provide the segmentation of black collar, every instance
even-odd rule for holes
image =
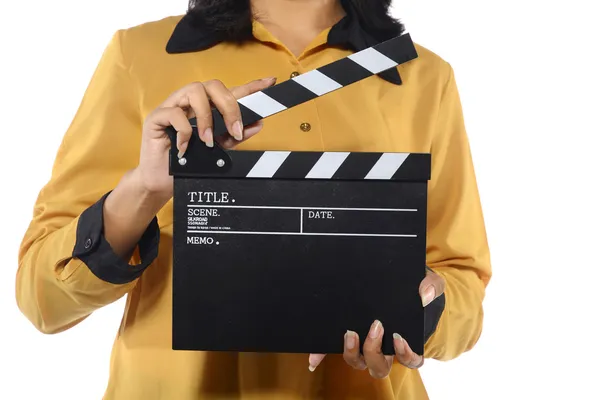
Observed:
[[[185,53],[205,50],[218,44],[223,41],[209,31],[199,28],[192,23],[192,15],[186,14],[176,26],[166,46],[166,51],[170,54]],[[346,16],[333,26],[328,35],[327,44],[331,46],[338,46],[356,52],[375,45],[380,42],[365,30],[359,23],[358,19],[353,16],[352,12],[347,12]],[[378,74],[384,80],[400,86],[402,81],[396,67]]]

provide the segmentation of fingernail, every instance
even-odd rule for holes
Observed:
[[[321,356],[316,354],[311,354],[309,357],[309,371],[313,373],[318,366],[321,360],[320,359]]]
[[[206,146],[211,148],[214,147],[214,141],[213,136],[212,129],[213,128],[209,127],[205,130],[204,135],[204,136],[206,140]]]
[[[177,156],[179,160],[180,159],[185,155],[185,152],[187,148],[187,142],[184,143],[182,143],[179,147],[179,151]]]
[[[309,357],[309,364],[313,365],[317,364],[318,355],[314,354],[311,354]]]
[[[381,329],[381,322],[378,320],[376,320],[371,327],[369,334],[370,337],[374,339],[375,339],[379,336]]]
[[[435,289],[433,286],[429,286],[425,291],[422,297],[423,308],[424,307],[425,307],[431,303],[434,299],[435,295]]]
[[[232,131],[233,129],[234,138],[239,141],[241,141],[243,138],[243,126],[241,122],[242,121],[237,121],[233,124]]]
[[[276,82],[277,78],[275,77],[267,77],[269,78],[265,78],[264,77],[263,82],[273,84]]]
[[[398,333],[394,333],[393,336],[395,343],[396,350],[397,350],[399,354],[404,354],[404,340]]]
[[[346,333],[346,348],[351,350],[352,349],[355,347],[356,343],[356,336],[354,335],[358,335],[354,332],[349,330]]]

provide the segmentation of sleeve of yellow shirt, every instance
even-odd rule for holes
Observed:
[[[472,348],[481,336],[483,317],[482,304],[486,287],[491,277],[491,268],[488,244],[470,148],[465,128],[461,103],[452,66],[445,64],[448,74],[437,118],[436,135],[432,144],[432,171],[429,185],[427,255],[427,265],[445,280],[444,304],[437,326],[425,344],[425,357],[441,360],[453,359]]]
[[[102,56],[75,116],[60,146],[52,171],[51,179],[40,192],[35,204],[32,220],[24,236],[19,253],[19,263],[16,281],[16,295],[18,306],[25,316],[42,332],[53,333],[65,330],[78,323],[97,309],[115,301],[132,289],[137,279],[156,257],[160,235],[156,218],[151,223],[141,239],[131,262],[126,262],[114,253],[103,235],[103,202],[107,195],[117,184],[126,172],[137,165],[142,127],[137,91],[121,52],[119,31],[113,37]],[[54,104],[55,109],[60,110],[60,104]]]

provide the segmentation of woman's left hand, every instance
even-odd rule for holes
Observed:
[[[388,377],[395,357],[384,355],[381,350],[384,328],[380,321],[374,321],[364,342],[361,355],[360,348],[360,339],[356,332],[348,331],[344,336],[344,349],[343,358],[351,367],[361,370],[368,369],[371,376],[380,379]],[[406,341],[398,334],[394,332],[393,337],[395,356],[400,364],[412,369],[419,368],[425,363],[423,356],[414,353]],[[443,293],[445,288],[443,278],[428,269],[426,276],[421,283],[419,291],[424,308]],[[326,354],[310,354],[309,359],[309,370],[314,371],[324,358]]]

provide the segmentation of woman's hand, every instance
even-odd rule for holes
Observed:
[[[381,379],[389,376],[395,356],[387,356],[383,354],[381,350],[384,328],[380,321],[374,321],[367,336],[364,340],[362,355],[360,351],[360,339],[357,333],[349,331],[344,335],[344,351],[343,358],[351,367],[361,370],[368,369],[370,374],[375,378]],[[393,340],[396,358],[400,364],[412,369],[419,368],[424,364],[424,357],[413,352],[407,342],[399,334],[393,333]],[[445,288],[444,280],[438,275],[428,269],[426,276],[421,283],[419,290],[424,307],[442,294]],[[310,354],[309,359],[309,368],[312,372],[321,362],[324,358],[325,354]]]
[[[104,234],[115,253],[129,262],[131,253],[157,212],[169,201],[173,193],[173,180],[168,171],[169,154],[172,142],[164,130],[172,125],[177,130],[177,146],[180,153],[184,153],[192,134],[192,128],[188,119],[196,116],[200,139],[208,145],[213,145],[211,101],[223,115],[229,134],[219,138],[221,146],[229,148],[259,132],[262,126],[261,121],[243,129],[240,110],[237,99],[266,88],[274,84],[275,79],[271,78],[252,82],[229,90],[220,81],[210,81],[202,83],[192,83],[175,92],[147,117],[143,127],[140,157],[138,167],[126,173],[117,186],[108,196],[104,204]]]
[[[229,89],[221,82],[217,80],[191,83],[172,94],[156,109],[149,114],[144,124],[139,164],[134,173],[139,185],[148,193],[161,199],[165,202],[171,198],[173,187],[172,177],[168,173],[168,164],[171,142],[164,129],[172,125],[177,132],[177,146],[180,156],[184,153],[192,134],[192,128],[188,120],[195,116],[197,120],[197,126],[200,138],[208,146],[213,146],[211,102],[220,112],[224,118],[229,134],[218,138],[219,144],[225,148],[232,148],[238,143],[249,138],[259,132],[262,127],[262,120],[244,128],[237,99],[272,86],[275,82],[275,78],[267,78]]]

